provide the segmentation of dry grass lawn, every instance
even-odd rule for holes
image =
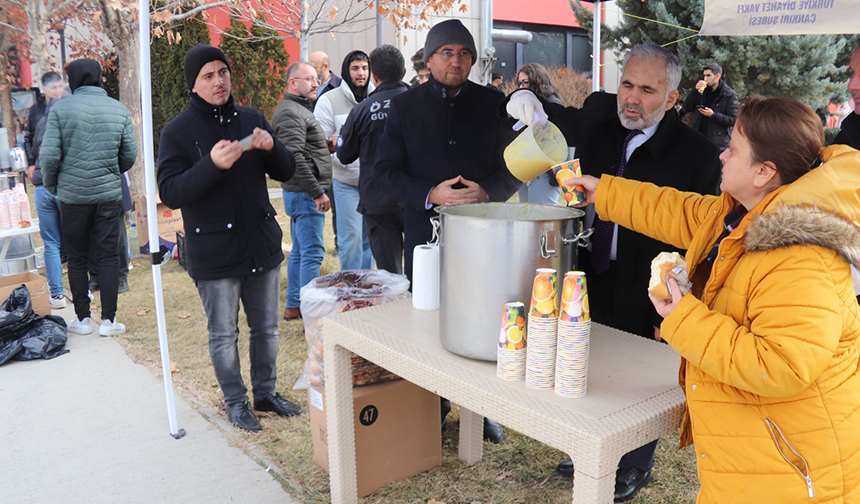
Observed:
[[[431,499],[447,503],[567,503],[571,501],[570,482],[554,475],[553,468],[565,456],[560,452],[511,431],[506,441],[498,446],[486,443],[483,461],[474,466],[466,466],[457,459],[458,426],[455,409],[443,436],[443,463],[435,469],[389,486],[363,500],[367,503],[425,503]],[[196,289],[185,272],[173,261],[162,267],[166,317],[171,359],[179,370],[173,375],[176,393],[222,415],[223,402],[208,355],[206,320]],[[278,465],[289,481],[283,485],[296,499],[309,504],[329,502],[328,477],[314,462],[308,415],[295,418],[266,417],[261,420],[263,431],[255,434],[235,431],[236,442],[253,445]],[[131,291],[120,296],[118,318],[127,325],[128,331],[120,340],[133,360],[144,365],[160,378],[160,365],[150,271],[147,261],[135,258],[129,277]],[[693,450],[675,451],[676,436],[667,436],[659,445],[654,483],[640,493],[634,502],[674,504],[695,502],[697,483]],[[290,390],[301,372],[306,350],[300,322],[281,322],[278,391],[308,410],[307,392]],[[250,384],[247,329],[243,314],[240,323],[240,352],[246,383]],[[330,218],[326,225],[326,257],[322,272],[336,271],[340,266],[334,255]],[[286,290],[286,266],[282,265],[282,291]],[[278,215],[282,227],[288,230],[288,218]],[[289,248],[289,231],[285,235],[285,248]],[[279,212],[283,208],[279,200],[274,203]]]

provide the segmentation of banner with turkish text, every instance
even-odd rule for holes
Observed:
[[[849,34],[860,33],[860,0],[705,0],[705,14],[700,34],[726,36],[769,35],[823,34]]]

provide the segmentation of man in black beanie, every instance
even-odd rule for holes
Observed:
[[[90,248],[93,246],[101,280],[101,322],[98,328],[100,336],[115,336],[125,332],[125,326],[116,320],[118,273],[117,247],[121,200],[121,177],[135,162],[137,150],[134,132],[129,112],[120,102],[109,97],[102,87],[101,66],[96,60],[78,59],[68,65],[69,84],[73,95],[50,108],[39,157],[44,189],[58,198],[62,225],[62,241],[68,257],[68,276],[77,318],[68,325],[68,333],[84,335],[93,333],[88,292],[88,277],[87,264]]]
[[[295,161],[291,153],[273,137],[272,128],[259,111],[235,104],[231,92],[230,67],[222,50],[198,43],[185,54],[184,69],[191,100],[187,108],[162,130],[158,156],[158,183],[161,200],[169,207],[182,209],[188,256],[187,268],[198,289],[208,320],[210,354],[216,377],[223,392],[229,418],[236,427],[251,431],[261,430],[259,422],[251,410],[241,374],[237,344],[239,301],[243,303],[250,330],[250,368],[255,409],[287,417],[300,414],[302,410],[276,392],[276,359],[279,345],[280,265],[284,258],[281,248],[282,232],[275,218],[276,213],[269,201],[265,175],[280,181],[290,180],[295,170]]]
[[[405,273],[412,280],[413,247],[431,240],[432,230],[430,219],[434,206],[492,201],[505,202],[521,185],[507,170],[503,157],[503,150],[515,136],[511,121],[500,119],[497,109],[505,98],[503,94],[468,80],[471,69],[478,59],[473,37],[459,20],[452,19],[438,23],[429,31],[425,43],[423,57],[431,73],[428,82],[392,98],[387,120],[377,151],[378,155],[374,167],[374,182],[385,193],[395,196],[404,207],[404,243]],[[505,435],[497,423],[485,419],[484,432],[486,439],[499,443]]]

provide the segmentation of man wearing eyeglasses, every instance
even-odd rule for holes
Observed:
[[[424,60],[431,74],[427,82],[392,98],[389,114],[378,148],[379,156],[374,166],[374,180],[381,189],[399,199],[404,207],[404,244],[405,272],[411,281],[414,247],[431,240],[432,228],[430,222],[433,206],[507,200],[521,185],[504,166],[503,150],[513,138],[512,121],[499,119],[497,109],[504,99],[504,94],[468,80],[470,71],[478,58],[473,37],[459,20],[447,20],[437,24],[428,32],[424,49]],[[484,422],[485,438],[499,443],[505,435],[496,422]]]
[[[320,83],[315,68],[308,62],[296,62],[287,69],[287,89],[274,114],[273,123],[276,136],[293,154],[296,160],[296,174],[288,181],[282,183],[284,208],[291,221],[292,248],[288,260],[288,286],[284,320],[294,320],[301,317],[300,289],[319,275],[325,252],[323,241],[325,214],[332,206],[325,192],[331,189],[332,179],[332,160],[324,130],[313,114],[313,105]]]

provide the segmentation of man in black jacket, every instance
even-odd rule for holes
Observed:
[[[423,56],[432,74],[427,82],[392,98],[374,167],[374,181],[381,192],[395,196],[404,207],[404,245],[405,273],[411,282],[414,247],[431,239],[432,227],[430,220],[433,206],[507,200],[521,185],[507,170],[503,157],[503,150],[515,135],[509,121],[498,118],[497,109],[505,98],[503,94],[468,80],[470,71],[478,56],[472,36],[459,20],[446,20],[435,25],[427,34]],[[484,438],[497,444],[505,438],[500,424],[484,418]],[[443,420],[451,403],[443,401]]]
[[[266,176],[285,182],[294,174],[294,157],[273,135],[272,129],[260,111],[236,105],[231,94],[230,67],[222,51],[206,44],[198,44],[187,52],[184,61],[185,76],[191,96],[189,106],[162,130],[158,160],[158,182],[161,199],[169,208],[182,208],[188,256],[188,271],[198,289],[208,320],[210,354],[217,379],[223,392],[229,418],[236,427],[252,431],[260,430],[260,425],[250,408],[241,374],[237,344],[239,300],[244,305],[250,331],[250,356],[254,409],[289,416],[300,414],[302,409],[276,393],[280,281],[280,264],[284,258],[281,248],[282,233],[268,196]],[[249,135],[254,139],[250,145],[239,143]]]
[[[33,146],[33,142],[37,126],[42,118],[46,116],[48,106],[53,102],[59,100],[63,96],[64,86],[62,77],[57,72],[49,71],[42,75],[41,79],[42,89],[44,96],[44,101],[37,98],[36,103],[30,107],[27,122],[27,130],[25,133],[25,149],[28,156],[29,166],[28,173],[32,173],[37,160],[36,151]]]
[[[409,89],[402,79],[405,74],[405,65],[402,53],[395,47],[387,44],[374,49],[370,55],[373,83],[376,88],[366,99],[351,110],[337,140],[337,158],[346,165],[360,159],[359,186],[359,210],[364,216],[367,225],[372,253],[378,268],[402,275],[403,239],[403,209],[393,195],[381,190],[373,179],[373,165],[376,159],[377,148],[390,107],[391,99]]]
[[[528,90],[519,90],[512,94],[506,109],[510,114],[526,123],[531,123],[535,114],[546,117],[560,128],[580,159],[584,173],[598,177],[606,173],[704,194],[713,194],[716,190],[720,174],[719,150],[703,136],[683,124],[674,110],[681,74],[680,63],[675,55],[656,45],[636,46],[625,56],[618,95],[596,92],[587,98],[581,109],[569,108],[540,100]],[[661,321],[647,295],[651,260],[662,251],[674,251],[672,247],[609,222],[595,220],[591,252],[582,251],[579,267],[587,273],[592,317],[595,321],[649,338],[658,338]],[[629,500],[652,479],[653,456],[657,440],[622,456],[616,476],[615,503]],[[566,476],[573,473],[573,464],[567,460],[559,465],[558,472]]]
[[[848,89],[855,106],[854,112],[846,117],[842,122],[840,132],[834,140],[834,144],[841,144],[848,145],[856,149],[860,150],[860,44],[853,52],[849,65],[849,69],[851,73],[851,77],[848,83]]]
[[[405,272],[411,281],[413,248],[431,239],[432,231],[430,220],[433,206],[493,201],[506,201],[521,185],[506,168],[502,152],[515,135],[508,121],[499,119],[496,110],[505,98],[503,94],[467,80],[477,56],[472,36],[459,20],[448,20],[437,24],[428,33],[423,56],[431,72],[429,81],[393,98],[378,149],[378,157],[374,166],[374,180],[382,191],[395,196],[405,206]]]
[[[722,67],[715,62],[703,66],[703,79],[697,82],[695,89],[688,94],[683,105],[682,114],[696,112],[693,128],[703,134],[717,146],[721,152],[728,147],[731,135],[739,111],[739,101],[737,93],[722,80]]]

